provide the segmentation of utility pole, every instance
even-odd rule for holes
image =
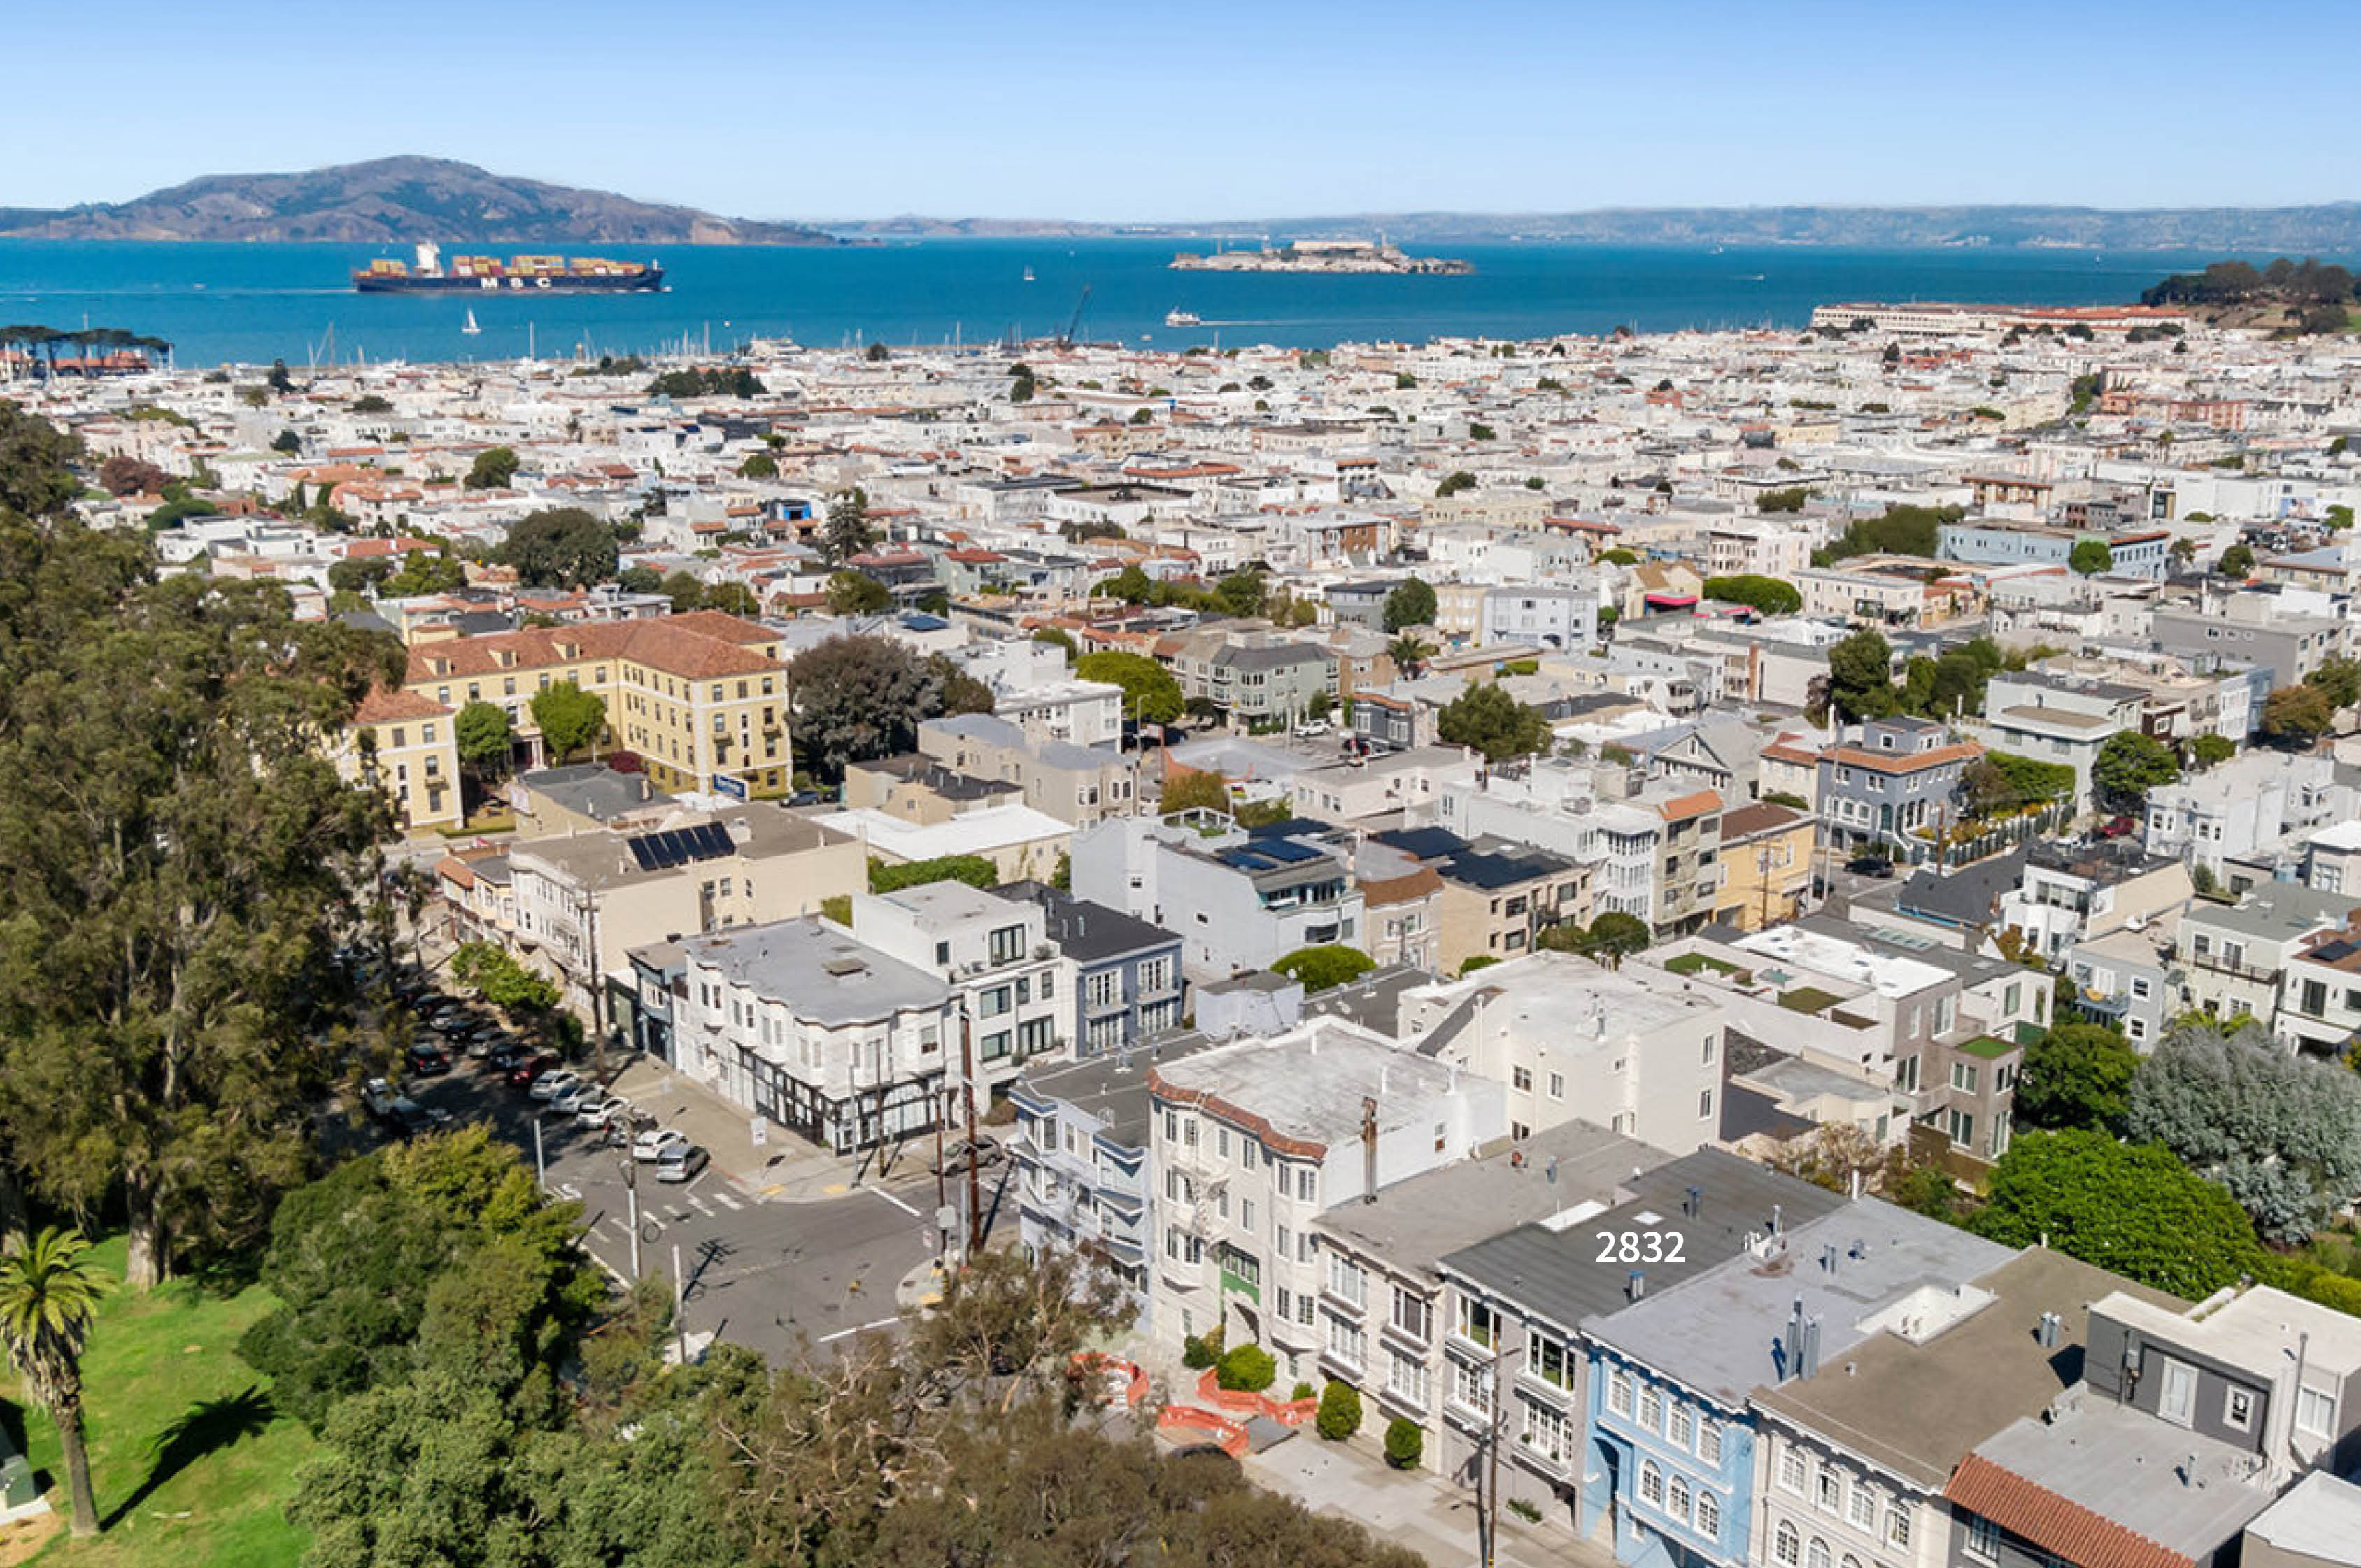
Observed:
[[[679,1363],[686,1366],[687,1354],[685,1323],[685,1278],[679,1245],[676,1241],[672,1246],[673,1266],[673,1277],[675,1288],[675,1318]]]
[[[533,1142],[537,1183],[545,1193],[547,1188],[543,1120],[541,1113],[536,1113],[533,1119]]]
[[[961,1053],[962,1091],[964,1098],[966,1150],[965,1157],[968,1212],[967,1237],[963,1256],[972,1256],[982,1244],[983,1219],[980,1198],[979,1153],[973,1079],[972,1037],[972,1019],[963,1003],[961,1013]]]
[[[630,1228],[630,1257],[631,1279],[635,1285],[642,1276],[640,1212],[637,1199],[638,1163],[627,1145],[620,1154],[624,1170]]]
[[[1505,1343],[1499,1344],[1490,1361],[1490,1407],[1486,1422],[1485,1471],[1478,1520],[1481,1541],[1480,1568],[1494,1568],[1497,1560],[1499,1495],[1499,1451],[1504,1406],[1501,1395],[1501,1370],[1506,1353]],[[1501,1326],[1497,1321],[1493,1331],[1498,1341],[1501,1336]]]

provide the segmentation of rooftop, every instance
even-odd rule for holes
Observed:
[[[1430,1120],[1433,1104],[1461,1091],[1456,1070],[1395,1048],[1339,1020],[1317,1018],[1277,1037],[1243,1039],[1220,1046],[1155,1071],[1150,1080],[1158,1094],[1191,1101],[1306,1157],[1323,1158],[1330,1146],[1357,1143],[1363,1134],[1363,1100],[1378,1101],[1381,1132]]]
[[[938,1007],[947,1001],[950,991],[939,978],[861,943],[848,932],[814,916],[679,940],[678,946],[690,967],[712,967],[728,981],[780,1002],[797,1018],[829,1027],[883,1021],[900,1012]]]
[[[1149,1142],[1150,1099],[1148,1076],[1151,1069],[1165,1067],[1210,1047],[1213,1042],[1196,1031],[1174,1031],[1130,1049],[1092,1056],[1072,1062],[1028,1069],[1010,1090],[1016,1097],[1071,1105],[1098,1121],[1102,1136],[1121,1147],[1145,1149]]]

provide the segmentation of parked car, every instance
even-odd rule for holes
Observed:
[[[631,1146],[633,1159],[643,1162],[659,1161],[673,1150],[690,1146],[690,1141],[686,1135],[675,1129],[653,1128],[638,1134]]]
[[[361,1102],[364,1111],[374,1118],[382,1119],[390,1115],[397,1100],[401,1098],[398,1091],[387,1079],[372,1078],[366,1082],[361,1091]]]
[[[554,1054],[539,1053],[531,1056],[510,1069],[509,1081],[511,1086],[522,1088],[535,1086],[544,1076],[560,1068],[563,1059]]]
[[[583,1125],[595,1128],[603,1128],[618,1122],[629,1114],[631,1107],[628,1102],[611,1095],[585,1101],[576,1111],[577,1120]]]
[[[534,1053],[527,1047],[516,1041],[500,1040],[490,1044],[484,1059],[489,1069],[505,1075],[533,1058]]]
[[[451,1061],[442,1048],[428,1041],[421,1040],[412,1043],[407,1050],[405,1060],[408,1070],[420,1077],[438,1076],[451,1071]]]
[[[577,1077],[573,1082],[554,1091],[549,1098],[550,1110],[561,1115],[573,1115],[604,1096],[604,1090],[593,1080]]]
[[[530,1096],[535,1101],[553,1101],[560,1094],[581,1085],[583,1080],[578,1073],[561,1068],[554,1068],[536,1076],[530,1080]]]
[[[972,1142],[962,1138],[947,1145],[932,1169],[938,1175],[964,1174],[972,1161],[980,1169],[996,1165],[1006,1157],[1003,1145],[990,1138],[979,1138]]]
[[[1894,865],[1890,860],[1883,856],[1872,854],[1864,854],[1854,857],[1847,862],[1846,870],[1856,874],[1880,879],[1891,877],[1894,873]]]
[[[654,1175],[657,1180],[669,1183],[686,1182],[693,1179],[709,1165],[709,1155],[703,1147],[690,1144],[685,1144],[667,1151],[656,1159]]]
[[[2128,815],[2119,815],[2108,820],[2098,828],[2097,835],[2101,839],[2116,839],[2128,837],[2137,832],[2140,825],[2137,819]]]
[[[389,1119],[395,1130],[406,1136],[413,1136],[423,1133],[441,1130],[453,1125],[455,1119],[450,1112],[441,1107],[423,1105],[403,1096],[396,1101]]]

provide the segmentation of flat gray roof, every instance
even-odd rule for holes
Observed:
[[[1651,1293],[1642,1301],[1588,1319],[1582,1326],[1591,1336],[1731,1409],[1741,1409],[1750,1390],[1783,1380],[1782,1361],[1772,1347],[1784,1339],[1794,1303],[1800,1299],[1806,1317],[1819,1318],[1822,1376],[1867,1334],[1863,1318],[1927,1286],[1947,1289],[1988,1274],[2011,1258],[2011,1249],[1878,1199],[1861,1199],[1803,1223],[1788,1224],[1784,1255],[1766,1259],[1741,1251],[1672,1289]]]
[[[1161,1068],[1212,1047],[1213,1042],[1199,1032],[1191,1030],[1170,1032],[1126,1051],[1106,1053],[1067,1063],[1027,1069],[1012,1088],[1012,1092],[1074,1106],[1099,1120],[1104,1138],[1121,1146],[1145,1150],[1149,1144],[1150,1101],[1146,1080],[1149,1068]]]
[[[937,977],[862,944],[842,928],[812,916],[681,939],[678,945],[689,965],[713,965],[730,981],[783,1003],[797,1017],[829,1027],[882,1020],[906,1010],[939,1006],[949,997],[949,988]]]
[[[2289,1552],[2317,1559],[2324,1563],[2348,1563],[2354,1560],[2356,1542],[2361,1542],[2361,1487],[2319,1470],[2308,1474],[2246,1527],[2249,1534]]]
[[[2060,1497],[2179,1554],[2202,1562],[2274,1500],[2268,1467],[2257,1480],[2246,1479],[2254,1455],[2232,1444],[2103,1399],[2088,1398],[2060,1412],[2052,1422],[2021,1418],[1975,1448],[1974,1454],[2015,1476],[2028,1490]],[[2035,1497],[2027,1497],[2034,1517],[2047,1517]],[[2193,1468],[2192,1485],[2181,1477],[2183,1468]],[[2010,1528],[2004,1509],[1994,1521]]]

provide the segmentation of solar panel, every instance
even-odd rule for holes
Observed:
[[[626,840],[626,844],[640,869],[644,872],[655,869],[655,865],[650,851],[650,848],[644,837],[635,837]]]
[[[735,841],[726,828],[717,822],[703,825],[697,831],[704,845],[706,858],[716,858],[729,855],[734,852]]]
[[[2312,956],[2316,960],[2334,963],[2341,960],[2361,950],[2361,947],[2350,940],[2340,938],[2325,944],[2315,951]]]
[[[1322,857],[1322,851],[1312,847],[1296,841],[1281,839],[1269,841],[1257,846],[1259,851],[1283,863],[1300,863]]]

